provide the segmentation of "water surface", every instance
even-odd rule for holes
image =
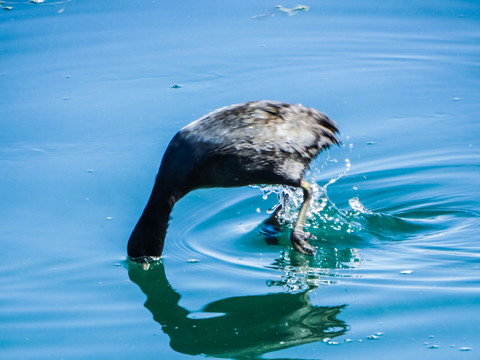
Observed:
[[[196,356],[233,359],[257,358],[274,359],[476,359],[480,350],[480,262],[479,211],[480,187],[479,111],[480,95],[480,5],[475,1],[419,1],[414,3],[391,1],[315,1],[296,11],[297,3],[282,3],[283,9],[268,1],[206,2],[48,1],[41,3],[2,0],[0,12],[0,261],[0,344],[2,356],[11,359],[157,358],[186,359]],[[172,214],[163,261],[144,270],[126,260],[126,242],[150,193],[163,152],[177,129],[219,106],[261,98],[306,104],[325,112],[340,125],[342,145],[320,155],[307,176],[317,190],[307,226],[319,251],[314,257],[301,256],[290,247],[288,235],[302,197],[291,191],[279,231],[268,226],[271,209],[278,203],[277,189],[242,188],[197,190],[178,202]]]

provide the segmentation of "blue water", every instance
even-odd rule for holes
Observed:
[[[189,359],[195,356],[235,359],[479,359],[480,348],[480,4],[476,1],[311,1],[295,12],[296,3],[260,1],[225,2],[215,1],[48,1],[36,4],[25,1],[0,1],[0,336],[0,357],[7,359],[119,359],[134,358]],[[126,243],[150,193],[163,152],[178,129],[219,106],[259,99],[274,99],[318,108],[338,123],[343,145],[320,155],[307,176],[316,189],[314,205],[308,216],[307,230],[318,238],[312,242],[319,250],[313,258],[300,255],[290,248],[288,234],[302,196],[291,191],[276,244],[269,236],[267,221],[280,189],[211,189],[192,192],[175,205],[161,262],[146,270],[126,261]]]

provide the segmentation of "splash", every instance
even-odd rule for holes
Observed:
[[[306,229],[315,230],[331,230],[349,233],[353,233],[358,227],[348,220],[352,217],[347,213],[338,209],[333,202],[329,199],[327,191],[328,187],[347,175],[351,168],[351,163],[348,157],[345,161],[345,168],[337,175],[321,186],[313,180],[309,181],[313,194],[310,208],[307,217]],[[297,218],[299,209],[303,201],[303,189],[277,185],[256,185],[251,187],[261,189],[265,201],[272,194],[277,197],[277,204],[267,211],[268,214],[273,214],[281,205],[281,210],[277,213],[279,222],[283,226],[291,227]],[[337,160],[330,160],[336,163]]]
[[[327,187],[332,184],[336,182],[343,177],[347,175],[351,168],[351,163],[349,159],[347,157],[345,160],[345,169],[338,175],[330,180],[322,187],[326,193],[326,191]],[[335,158],[333,161],[336,162]]]
[[[348,201],[351,208],[358,214],[363,214],[372,215],[373,213],[364,207],[364,206],[360,201],[358,197],[356,197],[349,199],[349,201]]]

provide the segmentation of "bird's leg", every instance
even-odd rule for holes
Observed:
[[[288,198],[288,194],[282,193],[278,196],[280,197],[279,202],[274,208],[274,210],[270,217],[264,222],[264,225],[261,231],[268,245],[278,245],[279,241],[278,237],[281,233],[281,224],[279,218],[279,214],[285,206],[286,200]]]
[[[285,207],[286,201],[288,198],[288,194],[286,193],[281,193],[279,197],[281,197],[278,204],[274,206],[274,210],[270,216],[265,222],[265,225],[273,227],[275,230],[279,232],[281,227],[279,220],[279,214],[281,210]]]
[[[282,208],[282,204],[279,204],[274,211],[270,217],[265,221],[263,226],[261,232],[264,238],[268,245],[278,245],[279,243],[278,237],[281,232],[281,226],[279,222],[278,215]]]
[[[294,248],[299,252],[303,254],[312,255],[316,252],[316,249],[309,244],[307,240],[310,234],[305,233],[303,229],[305,222],[306,215],[309,208],[310,202],[312,198],[312,190],[309,183],[302,179],[300,186],[303,190],[304,194],[304,198],[297,220],[294,225],[291,235],[291,241]]]

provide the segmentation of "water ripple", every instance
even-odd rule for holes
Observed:
[[[319,249],[314,257],[307,257],[297,253],[290,247],[289,234],[302,201],[302,191],[281,187],[259,187],[263,194],[263,200],[256,189],[214,189],[197,193],[177,211],[182,214],[181,218],[175,215],[169,236],[176,238],[168,252],[168,257],[194,262],[208,259],[213,266],[231,273],[276,270],[278,276],[268,281],[268,286],[281,286],[288,292],[301,291],[350,277],[356,277],[368,267],[369,258],[376,257],[379,250],[393,262],[401,262],[402,254],[409,254],[412,268],[418,269],[427,266],[436,266],[442,256],[450,262],[465,262],[465,257],[473,258],[471,246],[468,235],[477,226],[480,214],[466,194],[473,194],[472,176],[472,169],[478,167],[477,158],[450,152],[418,155],[414,157],[386,159],[381,162],[360,163],[336,162],[344,167],[329,179],[319,179],[314,185],[314,200],[307,219],[306,228],[315,238],[310,242]],[[279,203],[283,204],[276,226],[272,226],[270,216]],[[383,271],[390,271],[393,266],[397,274],[406,269],[385,264]],[[376,258],[376,263],[382,270],[382,261]],[[463,254],[458,259],[454,254]]]

